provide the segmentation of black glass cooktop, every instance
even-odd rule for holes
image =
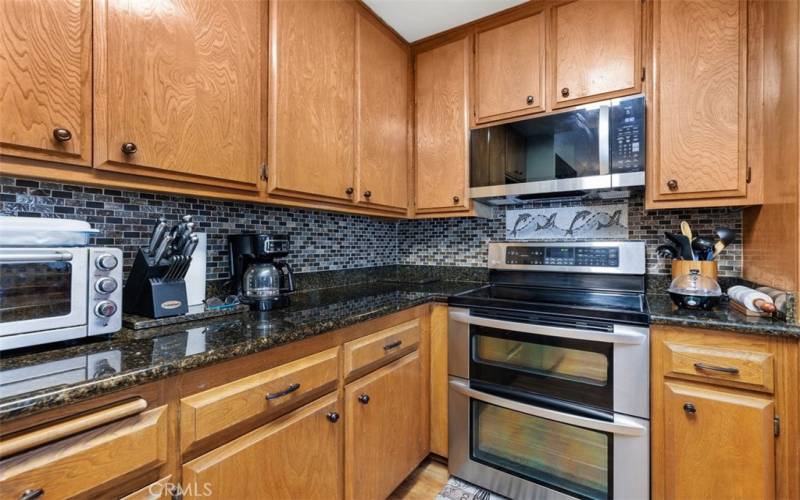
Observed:
[[[491,285],[452,297],[449,302],[453,306],[478,307],[534,313],[541,315],[564,316],[576,319],[582,318],[615,322],[646,324],[648,320],[647,306],[644,293],[630,292],[596,291],[577,289],[564,289],[541,287],[497,285]]]

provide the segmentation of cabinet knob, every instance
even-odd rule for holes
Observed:
[[[347,189],[346,187],[345,193],[349,196],[353,194],[354,190],[354,188],[352,187],[348,187]]]
[[[453,196],[453,202],[456,204],[460,202],[460,197],[458,196]]]
[[[72,136],[71,132],[67,129],[63,128],[55,128],[53,131],[53,136],[56,141],[61,142],[66,142],[71,140]]]
[[[562,97],[568,97],[570,93],[570,92],[569,88],[565,87],[561,89],[561,93]]]
[[[366,394],[362,394],[358,396],[358,401],[363,404],[365,405],[369,403],[370,399],[370,396]]]
[[[29,489],[24,491],[20,496],[20,500],[32,500],[40,497],[44,495],[44,489],[39,488],[37,489]]]
[[[372,193],[369,190],[364,192],[364,197],[366,198],[370,198]]]
[[[534,97],[532,95],[528,95],[526,101],[528,105],[530,105],[534,103]]]
[[[685,403],[683,406],[684,411],[688,414],[692,415],[696,414],[696,407],[691,403]]]
[[[667,184],[668,188],[672,191],[676,191],[678,188],[678,184],[677,180],[673,179],[672,179],[667,182]]]
[[[128,155],[135,154],[138,150],[138,149],[135,143],[130,142],[122,143],[121,150],[123,154]]]
[[[340,419],[340,415],[336,412],[329,412],[326,416],[329,421],[333,423],[335,423]]]

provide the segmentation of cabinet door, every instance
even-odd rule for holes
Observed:
[[[409,169],[408,110],[409,52],[396,38],[374,20],[363,14],[359,14],[357,28],[357,128],[358,132],[357,155],[359,202],[368,204],[407,210],[408,173]]]
[[[261,36],[265,36],[266,2],[211,2],[200,0],[176,2],[144,2],[140,0],[103,0],[95,3],[95,122],[97,129],[95,165],[99,169],[247,190],[257,190],[259,168],[263,160],[262,137],[264,133],[261,107],[262,63],[268,57]]]
[[[747,109],[746,103],[747,11],[745,2],[738,0],[714,0],[702,2],[671,0],[654,2],[654,59],[658,76],[653,85],[652,102],[649,113],[652,142],[649,146],[651,179],[648,189],[655,200],[671,200],[747,196],[746,169]]]
[[[270,1],[271,22],[270,27],[271,49],[269,131],[270,173],[269,186],[270,192],[347,200],[353,199],[354,191],[354,147],[355,9],[353,4],[344,0],[322,1]]]
[[[0,6],[0,118],[0,154],[89,166],[91,162],[92,113],[91,46],[92,0],[1,0]]]
[[[416,55],[416,207],[418,212],[431,212],[453,210],[462,210],[468,207],[467,197],[468,187],[468,110],[467,101],[469,92],[468,81],[470,47],[469,36]]]
[[[665,495],[666,499],[713,498],[728,499],[774,498],[775,476],[773,422],[775,405],[770,398],[682,383],[664,382],[664,406],[665,448],[663,457],[654,457],[654,466],[662,460],[665,471]]]
[[[532,113],[544,110],[545,40],[544,11],[510,23],[476,33],[475,87],[475,115],[478,123]]]
[[[638,92],[641,88],[641,2],[637,0],[577,0],[552,8],[551,50],[554,72],[549,95],[553,108],[568,106]]]
[[[331,394],[212,451],[184,465],[182,486],[185,498],[209,498],[230,499],[234,498],[311,499],[341,499],[341,431],[343,424],[338,420],[340,411],[336,394]],[[335,422],[331,415],[336,414]]]
[[[345,467],[345,496],[349,499],[371,499],[386,498],[415,468],[425,456],[425,436],[423,436],[421,370],[419,351],[415,352],[348,385],[345,389],[346,410]]]

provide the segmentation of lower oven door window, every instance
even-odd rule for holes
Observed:
[[[613,344],[516,332],[474,325],[470,327],[471,346],[470,379],[535,393],[613,411]]]
[[[575,426],[519,412],[471,398],[470,456],[473,460],[522,478],[578,498],[593,499],[606,499],[612,497],[612,470],[613,434]]]

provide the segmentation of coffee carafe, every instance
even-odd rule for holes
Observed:
[[[289,304],[287,293],[294,291],[293,274],[288,263],[276,260],[287,255],[289,251],[289,239],[287,235],[251,234],[229,235],[229,256],[233,290],[243,303],[248,303],[253,310],[266,311]]]

